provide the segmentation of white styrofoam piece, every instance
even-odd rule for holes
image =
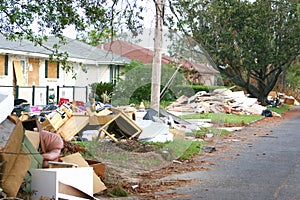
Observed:
[[[14,108],[14,96],[12,94],[8,94],[1,92],[0,93],[0,124],[10,115]]]
[[[85,131],[84,132],[83,130],[82,135],[83,133],[82,138],[88,139],[86,140],[91,141],[94,140],[92,139],[98,136],[99,132],[99,130],[87,130]]]
[[[147,139],[146,141],[151,142],[158,142],[165,143],[163,142],[173,141],[174,135],[172,133],[168,133],[166,134],[161,134],[156,136],[152,138]]]
[[[142,131],[142,132],[139,137],[139,139],[146,139],[155,137],[155,136],[163,134],[164,135],[168,133],[169,133],[169,127],[167,124],[156,122],[154,122],[150,120],[137,120],[138,125],[141,127]]]
[[[81,167],[79,168],[58,168],[36,169],[32,170],[32,177],[31,188],[33,192],[32,200],[38,200],[42,197],[46,197],[57,200],[62,194],[59,193],[59,182],[72,186],[93,197],[93,167]],[[84,199],[78,197],[76,199]]]
[[[173,135],[173,134],[169,132],[169,127],[167,124],[156,122],[151,121],[153,120],[136,120],[137,124],[141,127],[142,131],[138,139],[141,140],[145,140],[149,142],[163,142],[172,141],[174,136]]]

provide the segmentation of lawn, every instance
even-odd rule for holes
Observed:
[[[191,114],[183,115],[179,116],[183,119],[211,119],[213,124],[215,122],[226,124],[229,125],[245,125],[255,121],[263,118],[265,116],[259,115],[244,115],[232,114],[214,113],[208,113],[204,114],[194,113],[196,114]]]

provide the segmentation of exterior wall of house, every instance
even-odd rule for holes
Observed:
[[[216,77],[214,75],[208,74],[203,74],[201,77],[201,81],[203,85],[207,86],[211,86],[215,85],[215,83]]]
[[[110,82],[110,70],[109,66],[105,65],[87,65],[81,66],[77,65],[75,69],[75,70],[77,74],[76,80],[74,85],[80,87],[84,86],[88,86],[88,93],[89,95],[91,93],[91,89],[89,86],[89,85],[93,83],[105,82]],[[78,89],[78,92],[75,92],[75,96],[77,100],[78,99],[82,98],[82,92],[86,92],[85,91],[83,88],[82,90]]]
[[[46,78],[45,76],[46,72],[45,63],[47,59],[43,58],[31,58],[26,56],[18,55],[8,55],[8,75],[0,75],[0,86],[13,86],[18,84],[14,77],[14,61],[21,61],[21,64],[25,70],[22,74],[24,78],[24,86],[29,86],[36,85],[35,94],[35,105],[44,105],[46,101],[46,88],[39,88],[38,86],[49,86],[50,90],[51,90],[50,94],[57,96],[57,86],[73,86],[82,87],[82,89],[75,89],[75,98],[74,100],[85,101],[86,94],[86,90],[84,87],[96,82],[110,82],[110,70],[109,66],[105,65],[87,65],[86,70],[81,66],[77,63],[72,63],[74,69],[77,74],[77,78],[73,80],[71,72],[67,73],[60,67],[59,72],[58,78]],[[59,98],[67,98],[73,101],[73,87],[67,87],[65,88],[59,88]],[[33,101],[32,100],[32,87],[26,88],[20,88],[19,93],[19,98],[25,99],[29,102]],[[14,93],[13,87],[1,87],[1,91],[6,91],[9,93]],[[89,86],[87,95],[91,92]]]
[[[0,75],[0,85],[2,85],[9,86],[13,84],[13,76],[10,76],[13,74],[13,70],[12,63],[13,58],[14,57],[10,56],[8,58],[8,75]],[[4,91],[4,88],[3,89]]]

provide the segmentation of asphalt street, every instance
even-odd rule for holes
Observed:
[[[237,200],[293,200],[300,199],[300,115],[297,115],[277,125],[271,123],[260,126],[257,133],[258,128],[248,127],[234,134],[238,139],[232,138],[229,145],[230,149],[220,153],[222,143],[216,145],[217,152],[213,155],[200,158],[217,164],[210,166],[211,170],[206,170],[174,175],[166,177],[165,179],[191,179],[195,180],[194,184],[178,188],[174,190],[165,191],[164,193],[175,193],[180,195],[177,199]]]

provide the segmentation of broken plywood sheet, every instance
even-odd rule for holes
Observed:
[[[69,140],[81,130],[89,123],[89,116],[87,115],[74,115],[65,122],[57,131],[65,141],[67,141]]]
[[[4,163],[1,169],[2,176],[1,177],[1,186],[3,190],[7,195],[12,197],[16,196],[19,189],[30,165],[30,157],[25,152],[21,151],[22,142],[24,134],[24,130],[21,121],[17,121],[16,124],[7,119],[2,123],[0,124],[1,146],[1,153],[0,155],[1,159]]]
[[[24,74],[22,64],[21,66],[21,61],[15,61],[17,60],[13,61],[14,72],[15,78],[16,76],[17,85],[21,86],[25,86]]]
[[[39,132],[26,130],[25,132],[25,136],[26,135],[28,139],[31,143],[35,149],[38,149],[40,144],[40,136]]]
[[[80,153],[74,153],[76,154],[72,154],[65,157],[63,157],[60,159],[64,162],[77,164],[79,168],[80,167],[89,167],[89,165],[87,161],[82,157]],[[101,192],[107,189],[103,182],[100,179],[96,174],[94,171],[93,176],[93,194]]]
[[[98,112],[92,112],[90,108],[87,108],[87,111],[89,115],[89,124],[92,125],[103,125],[105,124],[115,117],[116,115],[111,109],[107,108],[104,109]]]
[[[97,176],[99,176],[103,181],[105,177],[105,166],[106,168],[105,164],[94,160],[86,160],[90,167],[93,167],[93,169]]]
[[[30,164],[29,168],[24,168],[27,169],[27,172],[24,178],[22,179],[24,180],[22,186],[23,190],[26,192],[31,192],[31,175],[30,171],[34,169],[41,168],[42,168],[43,161],[43,157],[42,156],[37,150],[37,148],[36,148],[25,134],[24,138],[23,136],[22,151],[24,151],[29,156],[30,160]],[[23,163],[18,163],[19,167],[23,165]],[[34,132],[38,134],[40,133],[36,132]],[[37,137],[38,139],[40,138],[38,137]],[[36,136],[35,134],[34,136]]]
[[[10,197],[16,197],[22,183],[27,172],[30,167],[30,157],[25,152],[21,151],[20,150],[19,154],[15,154],[11,155],[10,156],[16,160],[14,161],[8,172],[7,170],[3,173],[1,186],[4,192]],[[4,167],[7,164],[9,163],[4,163]]]
[[[68,118],[64,118],[64,120],[61,115],[58,113],[57,113],[51,118],[50,119],[48,115],[46,115],[46,119],[50,122],[49,123],[52,127],[54,131],[56,131],[64,124],[67,119]]]

